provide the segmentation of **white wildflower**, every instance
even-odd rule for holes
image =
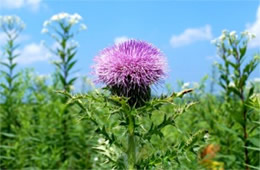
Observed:
[[[227,35],[223,34],[219,37],[219,40],[223,42],[226,38],[226,36]]]
[[[68,13],[63,12],[61,13],[60,13],[53,15],[49,21],[45,21],[43,25],[45,27],[46,27],[53,21],[57,22],[64,21],[69,24],[73,25],[79,23],[82,18],[79,14],[76,13],[72,15]]]
[[[48,20],[44,22],[43,25],[45,27],[47,27],[51,22]]]
[[[51,17],[51,21],[58,21],[59,19],[58,15],[55,15]]]
[[[184,89],[189,88],[190,84],[191,83],[187,82],[182,85],[182,89]]]
[[[103,138],[99,138],[98,141],[99,144],[105,143],[105,139]]]
[[[230,82],[228,86],[231,87],[235,87],[235,83],[234,82]]]
[[[70,17],[69,16],[69,14],[67,13],[62,13],[58,14],[59,21],[60,20]]]
[[[75,14],[69,16],[70,20],[69,18],[69,23],[73,25],[78,23],[82,18],[79,14],[75,13]]]
[[[225,28],[222,32],[223,35],[227,35],[228,33],[228,32]]]
[[[80,30],[86,30],[87,28],[88,27],[84,24],[80,24]]]
[[[254,38],[255,38],[255,34],[251,33],[247,31],[245,31],[241,33],[241,35],[246,37],[250,40]]]
[[[72,14],[72,18],[74,18],[74,19],[79,21],[80,20],[83,18],[77,13],[76,12],[73,16]]]
[[[69,88],[72,92],[73,91],[75,90],[75,87],[72,85],[70,85]]]
[[[249,33],[249,35],[251,39],[256,38],[256,35],[252,33]]]
[[[41,31],[42,35],[43,34],[48,32],[48,29],[47,28],[43,28]]]
[[[64,19],[68,17],[70,15],[67,13],[63,13],[65,12],[54,15],[51,17],[51,21],[59,21]]]
[[[229,36],[230,34],[230,37],[235,38],[236,36],[236,31],[231,31],[233,32],[230,32]]]
[[[69,20],[69,24],[73,25],[78,23],[78,21],[72,18]]]
[[[240,35],[244,36],[248,36],[249,32],[248,31],[244,31],[240,33],[242,34]]]
[[[204,136],[205,141],[206,140],[209,139],[210,136],[209,133],[206,133]]]
[[[24,29],[25,25],[23,21],[19,18],[21,17],[15,16],[2,16],[0,19],[0,27],[8,27],[9,30],[7,31],[15,31]]]

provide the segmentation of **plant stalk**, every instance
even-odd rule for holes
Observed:
[[[248,152],[248,148],[246,147],[248,147],[247,140],[248,136],[247,131],[247,111],[244,107],[243,115],[244,123],[243,127],[244,139],[244,148],[245,164],[245,170],[249,170],[249,167],[248,166],[250,163]],[[244,103],[243,104],[244,106]]]
[[[135,127],[134,118],[132,115],[129,115],[129,119],[128,132],[128,168],[129,170],[133,170],[135,169],[136,155],[136,149],[135,138],[134,131]]]
[[[244,149],[245,165],[245,170],[249,170],[249,168],[248,166],[250,163],[248,152],[247,137],[248,139],[247,128],[247,110],[245,102],[244,91],[244,86],[240,85],[240,98],[242,102],[243,112],[243,127],[244,143]],[[240,83],[242,78],[241,71],[240,67],[242,63],[241,62],[241,58],[238,54],[239,54],[237,49],[236,51],[238,52],[236,52],[237,56],[236,57],[238,67],[237,70],[239,75],[238,79],[239,77],[239,81]]]

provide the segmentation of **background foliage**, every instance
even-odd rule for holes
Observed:
[[[106,89],[100,89],[93,87],[93,83],[86,78],[82,78],[82,90],[78,88],[76,92],[71,89],[76,77],[66,80],[71,69],[77,67],[75,58],[77,48],[73,46],[66,48],[67,37],[62,35],[61,45],[54,52],[62,61],[53,63],[59,68],[50,77],[38,76],[33,69],[15,70],[16,64],[11,61],[13,56],[10,51],[14,51],[12,42],[7,42],[3,49],[4,54],[1,59],[0,90],[0,140],[0,169],[108,169],[112,168],[119,169],[126,168],[127,154],[126,126],[129,122],[125,121],[123,113],[129,112],[125,99],[113,97]],[[250,81],[249,76],[259,62],[259,54],[248,56],[248,64],[241,64],[245,56],[247,43],[238,44],[238,37],[233,38],[229,33],[224,40],[231,41],[224,44],[218,43],[217,47],[221,52],[223,61],[215,66],[216,74],[202,78],[201,82],[188,85],[180,81],[178,88],[194,88],[193,92],[184,96],[180,93],[172,93],[173,89],[168,85],[169,94],[153,96],[153,99],[135,113],[137,128],[136,133],[139,144],[136,168],[143,169],[240,169],[248,168],[259,169],[260,163],[260,145],[259,141],[260,129],[260,82]],[[217,87],[218,91],[205,90],[209,83]],[[57,93],[62,89],[74,93],[82,92],[82,94],[72,95],[66,92]],[[62,26],[65,35],[69,35],[67,28]],[[245,161],[245,148],[248,153],[248,162]],[[14,82],[15,88],[7,85]],[[242,116],[246,110],[246,121]],[[13,77],[9,72],[10,70],[15,72]],[[244,132],[246,127],[247,133],[245,139]],[[10,62],[6,64],[6,57]],[[237,70],[244,70],[238,74]],[[69,68],[66,72],[66,64]]]

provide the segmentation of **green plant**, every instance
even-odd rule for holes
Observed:
[[[234,114],[235,122],[242,126],[242,131],[243,135],[238,136],[243,140],[244,144],[244,161],[245,169],[249,169],[250,164],[250,160],[248,147],[250,146],[248,139],[251,129],[249,129],[248,125],[250,121],[249,114],[250,110],[247,106],[250,98],[254,92],[254,85],[246,92],[247,81],[250,75],[255,69],[259,63],[259,58],[257,55],[253,58],[246,64],[243,63],[245,60],[248,42],[255,36],[247,32],[243,32],[239,37],[235,31],[229,33],[228,31],[223,31],[223,32],[219,39],[216,40],[215,43],[217,47],[219,55],[223,61],[223,64],[217,64],[220,74],[219,85],[224,89],[226,96],[226,100],[232,104],[231,100],[236,100],[237,113],[229,113]]]
[[[75,32],[73,27],[77,24],[83,19],[80,15],[76,14],[71,15],[67,13],[60,13],[53,16],[48,20],[44,22],[44,27],[41,33],[45,33],[51,37],[55,40],[56,48],[54,49],[50,49],[50,50],[54,55],[59,57],[59,60],[54,62],[58,69],[58,74],[64,90],[69,91],[71,87],[77,78],[75,77],[71,77],[70,79],[72,69],[73,69],[77,61],[75,58],[75,56],[77,52],[78,43],[73,40],[74,36],[80,31],[86,29],[86,27],[84,24],[80,24],[80,28]]]
[[[15,73],[14,70],[18,64],[14,61],[19,55],[16,51],[19,45],[17,43],[17,39],[24,28],[25,26],[22,20],[17,16],[0,16],[0,30],[2,30],[6,36],[7,42],[3,49],[4,60],[0,62],[1,65],[7,69],[5,69],[1,70],[1,72],[4,76],[4,81],[1,81],[0,85],[4,91],[0,91],[4,97],[3,105],[5,112],[6,112],[4,117],[3,122],[6,122],[7,127],[2,127],[2,129],[1,130],[7,133],[12,133],[12,129],[10,125],[19,126],[19,123],[17,119],[16,104],[21,101],[17,98],[16,94],[19,89],[19,84],[16,80],[19,75],[19,73]]]
[[[178,165],[181,167],[185,167],[181,164],[181,160],[184,155],[194,153],[193,157],[198,153],[194,149],[194,144],[199,142],[204,134],[203,130],[195,132],[192,135],[182,136],[182,140],[175,143],[170,142],[171,149],[160,144],[154,141],[159,140],[167,142],[167,129],[171,127],[176,127],[175,122],[178,117],[195,103],[191,103],[183,105],[175,103],[173,99],[181,97],[185,94],[191,92],[191,90],[185,90],[179,93],[173,93],[170,97],[155,98],[147,102],[143,107],[136,108],[129,106],[127,98],[111,95],[105,91],[101,92],[98,91],[91,94],[79,95],[72,95],[66,92],[59,92],[69,97],[68,104],[75,103],[81,108],[82,118],[90,120],[95,125],[96,133],[102,135],[98,146],[94,147],[97,151],[105,156],[106,163],[114,168],[123,169],[121,168],[134,169],[157,167],[172,167]],[[164,107],[172,111],[169,112],[164,112]],[[158,111],[162,115],[157,115]],[[162,149],[159,153],[158,149]],[[158,120],[153,120],[157,118]]]
[[[4,78],[0,78],[0,97],[1,95],[0,104],[0,148],[1,146],[0,155],[0,167],[6,168],[11,167],[12,163],[11,162],[17,157],[13,151],[15,147],[15,138],[19,128],[21,127],[21,123],[19,119],[20,111],[19,105],[21,105],[24,93],[21,89],[21,83],[19,80],[20,72],[16,73],[15,70],[18,64],[14,61],[19,55],[17,51],[19,44],[17,44],[17,40],[21,32],[24,28],[24,24],[22,20],[17,16],[0,16],[0,31],[3,31],[6,39],[6,43],[3,47],[3,57],[1,62],[0,60],[1,72]],[[2,162],[7,161],[4,163]]]
[[[66,91],[70,92],[74,82],[76,81],[77,77],[71,77],[71,72],[75,65],[77,61],[75,58],[77,52],[77,48],[78,44],[73,40],[74,36],[80,31],[86,29],[86,26],[83,24],[81,24],[79,29],[75,32],[73,27],[80,22],[82,18],[80,15],[76,14],[71,15],[67,13],[60,13],[53,16],[48,20],[44,22],[44,27],[42,31],[43,33],[47,33],[49,35],[54,39],[57,46],[54,50],[50,48],[50,50],[54,55],[59,57],[59,60],[54,62],[58,70],[57,73],[60,81],[62,85],[62,89]],[[62,123],[63,127],[62,132],[63,130],[63,140],[64,144],[63,156],[62,160],[65,161],[68,157],[68,146],[69,136],[68,132],[71,116],[69,112],[69,106],[63,110]],[[63,98],[63,102],[65,103],[67,99]],[[55,33],[50,33],[53,31]]]

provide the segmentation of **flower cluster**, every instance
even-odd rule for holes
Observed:
[[[230,32],[226,30],[223,30],[221,36],[211,41],[215,46],[216,44],[218,51],[218,55],[222,57],[226,56],[225,55],[225,53],[230,54],[234,53],[233,48],[232,48],[235,43],[236,45],[240,44],[244,47],[246,47],[249,41],[251,41],[254,37],[255,39],[255,35],[247,31],[241,32],[239,36],[236,32],[237,31],[232,31]]]
[[[79,23],[82,19],[82,18],[79,14],[75,13],[75,14],[64,13],[65,12],[54,15],[48,20],[43,23],[43,28],[41,32],[44,33],[48,33],[48,25],[49,27],[52,23],[56,23],[61,24],[65,27],[68,26],[70,27]],[[86,25],[81,23],[80,26],[79,31],[88,29]]]
[[[221,35],[217,38],[211,41],[211,43],[212,43],[218,46],[225,43],[226,40],[231,39],[229,40],[234,41],[238,40],[238,33],[237,35],[236,31],[232,31],[230,32],[226,30],[223,30]],[[239,38],[243,39],[242,38],[246,39],[246,43],[256,37],[255,36],[255,35],[247,31],[243,31],[245,32],[241,32],[241,37]]]
[[[20,17],[14,15],[12,16],[0,16],[0,29],[1,29],[8,34],[12,36],[15,36],[25,28],[25,25],[23,21],[22,21]]]
[[[99,55],[95,57],[95,65],[93,66],[99,82],[103,83],[110,87],[112,92],[118,95],[133,98],[140,97],[144,100],[148,99],[150,95],[150,86],[158,81],[165,76],[166,72],[166,61],[163,55],[159,49],[148,43],[143,41],[133,40],[129,40],[104,49]],[[136,104],[136,99],[134,99],[132,104]]]

